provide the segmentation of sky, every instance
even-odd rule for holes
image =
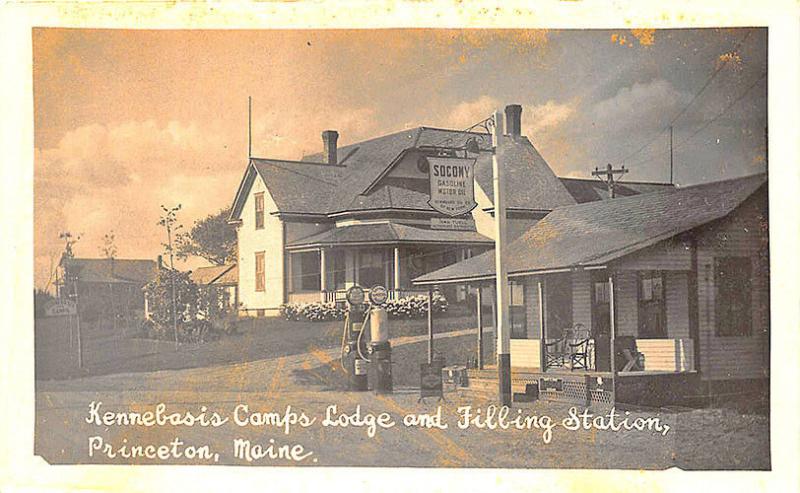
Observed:
[[[183,205],[178,218],[186,229],[195,221],[230,205],[247,164],[247,97],[253,96],[253,156],[293,159],[322,150],[321,131],[338,130],[340,146],[419,125],[463,129],[508,104],[522,104],[522,129],[558,175],[586,177],[597,166],[624,165],[631,171],[622,180],[669,181],[669,125],[673,126],[674,182],[686,185],[752,174],[765,170],[767,35],[766,29],[598,30],[442,30],[438,29],[354,30],[171,31],[38,28],[33,31],[34,137],[34,212],[35,286],[47,288],[64,245],[58,234],[66,230],[82,236],[75,246],[76,257],[102,257],[103,235],[114,232],[118,258],[154,258],[163,251],[164,231],[157,224],[161,206]],[[204,263],[196,259],[176,267],[191,268]]]

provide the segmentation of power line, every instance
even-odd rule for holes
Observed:
[[[618,161],[623,163],[649,146],[680,118],[705,90],[722,70],[726,67],[731,58],[725,58],[701,88],[692,98],[670,121],[664,128],[651,139],[644,144],[635,151],[629,154]],[[737,42],[732,51],[738,50],[744,42],[745,42],[752,32],[750,28],[740,41]]]
[[[739,102],[765,78],[768,72],[764,72],[744,91],[736,98],[732,101],[719,113],[699,127],[691,134],[673,147],[674,150],[682,147],[691,140],[726,113],[736,104]],[[663,151],[646,159],[636,161],[628,166],[634,166],[652,161],[669,151]]]

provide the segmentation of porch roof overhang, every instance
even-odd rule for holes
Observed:
[[[375,224],[360,224],[336,227],[323,232],[289,242],[286,248],[289,252],[319,248],[365,246],[411,244],[458,244],[467,246],[472,245],[493,245],[493,240],[474,231],[437,230],[411,225],[388,222]]]
[[[727,216],[766,183],[766,175],[755,175],[749,177],[610,200],[599,203],[588,203],[558,208],[505,248],[504,252],[509,278],[531,275],[586,269],[598,269],[620,261],[628,255]],[[495,250],[491,250],[417,278],[412,281],[415,285],[447,284],[493,280],[495,275]]]

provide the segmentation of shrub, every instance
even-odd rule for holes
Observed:
[[[155,279],[147,284],[144,289],[147,298],[151,318],[156,326],[168,326],[172,331],[173,319],[179,325],[195,319],[198,314],[198,287],[191,279],[188,272],[181,272],[176,270],[162,269],[158,273]],[[173,279],[175,290],[175,310],[177,314],[173,313],[173,301],[172,297]]]
[[[215,287],[199,286],[190,279],[189,273],[164,269],[159,272],[156,278],[144,287],[150,309],[151,320],[142,325],[141,333],[146,337],[157,339],[175,341],[174,319],[177,330],[177,338],[179,342],[203,343],[218,339],[221,334],[232,334],[237,332],[236,309],[227,304],[224,291]],[[175,310],[178,315],[173,315],[172,290],[173,278],[175,283]]]
[[[424,295],[415,295],[386,302],[385,307],[390,318],[412,319],[426,317],[428,312],[428,298]],[[441,313],[446,311],[448,306],[446,298],[440,293],[434,293],[432,303],[434,313]]]
[[[347,309],[333,303],[326,303],[317,302],[313,303],[290,303],[282,304],[279,310],[282,317],[290,321],[310,321],[314,322],[343,320]],[[428,312],[428,298],[424,295],[417,295],[386,302],[385,308],[390,318],[411,319],[426,317]],[[448,303],[445,297],[439,293],[434,293],[433,300],[433,307],[434,313],[441,313],[447,311]]]
[[[288,303],[280,306],[280,315],[287,320],[294,321],[304,320],[314,322],[344,320],[345,309],[338,306],[334,303],[326,303],[317,302],[313,303]]]
[[[287,320],[292,321],[300,321],[301,304],[295,303],[283,303],[279,308],[279,312],[282,317]]]
[[[56,298],[46,291],[37,288],[34,291],[34,305],[35,317],[38,318],[45,316],[45,308],[47,304],[54,301]]]

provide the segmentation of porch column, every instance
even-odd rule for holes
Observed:
[[[398,246],[395,246],[393,250],[393,270],[394,278],[393,287],[396,293],[400,290],[400,250]]]
[[[483,352],[483,336],[482,297],[482,286],[478,285],[476,289],[477,320],[477,340],[478,344],[477,363],[478,369],[484,369]]]
[[[324,248],[320,248],[320,287],[323,292],[327,291],[327,250]]]
[[[537,294],[537,299],[539,311],[538,315],[540,331],[540,368],[542,372],[546,371],[546,349],[545,342],[546,342],[545,331],[544,305],[543,284],[541,278],[537,282],[538,291]]]
[[[433,292],[433,287],[429,285],[428,290],[428,311],[427,315],[428,337],[428,364],[432,364],[433,358],[433,306],[432,302]]]
[[[609,272],[608,280],[609,288],[609,311],[610,323],[609,327],[610,343],[610,364],[612,376],[612,391],[615,395],[616,372],[617,374],[615,358],[615,339],[616,335],[615,320],[615,290],[613,273]]]

